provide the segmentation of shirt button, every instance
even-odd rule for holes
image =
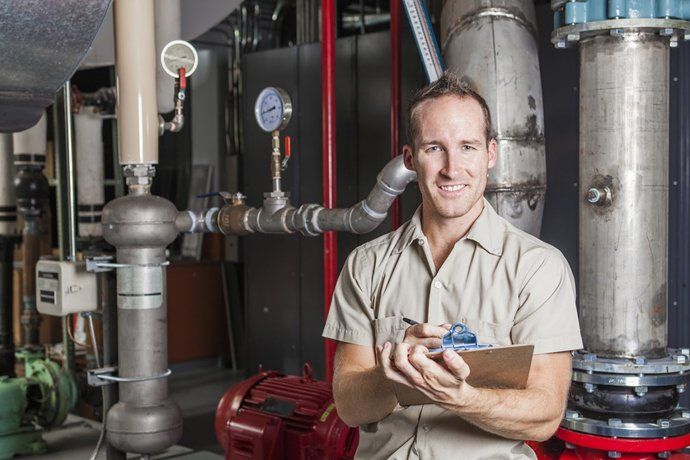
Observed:
[[[425,425],[422,425],[422,430],[425,432],[429,432],[431,430],[431,426],[427,424],[423,424]]]
[[[426,243],[425,242],[423,238],[419,238],[417,241],[420,246],[422,246]]]
[[[434,288],[435,287],[439,289],[442,287],[442,283],[440,281],[436,281],[434,284]]]

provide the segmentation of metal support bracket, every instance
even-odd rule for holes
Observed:
[[[172,374],[172,371],[169,369],[165,372],[161,374],[152,376],[134,377],[120,377],[116,375],[118,368],[114,366],[106,367],[87,370],[87,385],[96,387],[100,386],[109,385],[113,383],[124,383],[139,382],[166,378]]]

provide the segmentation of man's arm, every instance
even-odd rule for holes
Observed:
[[[384,373],[389,379],[421,391],[441,406],[456,413],[464,419],[485,430],[507,438],[522,440],[546,440],[555,432],[563,416],[571,375],[571,353],[567,352],[534,355],[532,365],[525,390],[495,389],[482,389],[473,387],[465,381],[470,373],[470,368],[458,354],[449,350],[443,353],[445,367],[426,357],[424,347],[416,347],[411,350],[406,344],[398,344],[395,349],[388,343],[380,353],[380,359],[384,366]]]
[[[392,386],[383,373],[381,367],[377,365],[373,348],[365,346],[339,342],[336,351],[334,367],[333,392],[339,417],[350,426],[356,426],[376,422],[382,419],[393,411],[397,403],[397,399],[392,390]]]
[[[391,413],[397,404],[397,399],[390,382],[385,376],[383,367],[376,360],[376,354],[373,348],[349,343],[339,342],[336,352],[334,368],[333,387],[334,396],[339,415],[350,427],[379,421]],[[451,324],[445,324],[438,326],[433,326],[427,323],[413,326],[406,329],[403,341],[407,346],[438,347],[442,344],[440,337],[445,335]],[[376,348],[381,351],[381,347]]]

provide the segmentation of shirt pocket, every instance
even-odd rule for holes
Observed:
[[[512,345],[511,335],[510,335],[513,324],[509,322],[505,323],[495,323],[482,320],[478,318],[462,318],[462,322],[466,324],[469,330],[477,334],[477,339],[480,344],[490,344],[499,346]]]
[[[402,342],[404,335],[404,331],[410,326],[404,322],[402,316],[393,316],[389,317],[378,318],[373,321],[375,338],[375,345],[382,345],[386,342],[397,343]]]

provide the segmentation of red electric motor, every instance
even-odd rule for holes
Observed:
[[[273,371],[264,371],[232,387],[225,393],[218,406],[215,419],[216,436],[226,453],[226,459],[287,460],[338,460],[353,459],[358,443],[358,429],[349,427],[338,417],[329,383],[312,379],[311,365],[305,364],[303,376],[286,376]]]

